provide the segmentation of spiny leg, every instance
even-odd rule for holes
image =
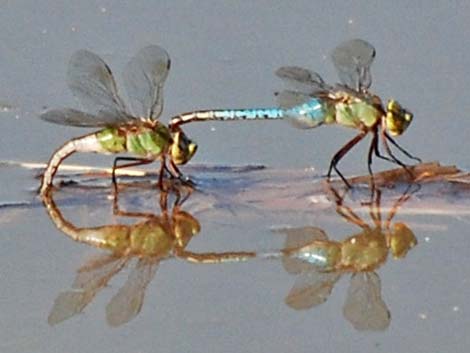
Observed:
[[[113,164],[112,175],[112,180],[114,196],[113,204],[113,208],[114,212],[119,212],[118,201],[118,189],[116,175],[116,170],[134,166],[143,165],[148,164],[153,162],[153,160],[144,159],[131,157],[116,157]],[[133,162],[121,165],[117,165],[119,161],[131,161]]]
[[[195,186],[195,183],[190,180],[189,178],[185,178],[184,176],[174,162],[171,159],[170,163],[170,167],[168,170],[169,173],[175,178],[176,178],[184,184],[192,188]]]
[[[386,227],[389,228],[392,220],[395,215],[400,207],[415,193],[420,190],[421,186],[420,184],[409,184],[403,193],[398,199],[392,207],[388,217],[387,218],[386,223]],[[413,190],[411,188],[415,186],[417,187]]]
[[[159,172],[158,183],[158,187],[162,192],[164,191],[163,186],[163,176],[166,169],[166,158],[163,156],[161,159]]]
[[[371,198],[370,205],[369,214],[374,223],[377,228],[381,225],[381,190],[375,187],[375,183],[371,190]]]
[[[328,180],[331,176],[333,168],[349,189],[351,186],[346,179],[338,169],[337,166],[338,162],[358,143],[365,137],[368,131],[363,129],[362,131],[342,147],[333,157],[330,163],[329,169],[327,174]]]
[[[114,185],[117,183],[116,176],[116,170],[134,166],[136,166],[148,164],[153,162],[153,160],[139,158],[131,157],[116,157],[113,164],[112,175],[112,181]],[[124,164],[119,166],[116,164],[120,161],[133,161],[130,163]]]
[[[410,177],[413,180],[414,176],[410,169],[409,169],[407,165],[400,161],[392,152],[389,145],[388,144],[386,136],[387,136],[385,130],[382,130],[382,143],[384,147],[387,154],[393,159],[394,163],[398,164],[399,165],[403,168],[404,168],[407,173]]]
[[[336,212],[348,222],[356,225],[364,229],[369,228],[367,224],[349,207],[344,205],[343,201],[344,201],[345,194],[339,195],[338,191],[331,185],[328,182],[329,190],[333,195],[335,199],[336,207]]]
[[[420,163],[423,161],[418,157],[412,155],[402,147],[389,135],[384,130],[384,135],[388,141],[389,141],[396,147],[405,155],[409,158],[415,160]]]
[[[371,143],[369,147],[368,154],[368,161],[367,159],[368,170],[371,177],[373,180],[372,161],[372,154],[374,151],[376,147],[377,143],[377,131],[376,129],[371,133],[373,133]]]
[[[386,156],[382,155],[379,149],[379,143],[378,132],[375,139],[374,148],[374,152],[377,157],[381,159],[401,166],[401,164],[396,162],[397,161],[393,159]],[[382,133],[384,132],[383,130]]]

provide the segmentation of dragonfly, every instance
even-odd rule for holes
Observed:
[[[371,44],[361,39],[354,39],[345,42],[336,47],[330,56],[337,71],[340,83],[329,86],[318,73],[297,66],[287,66],[277,69],[276,74],[291,87],[275,94],[279,104],[278,108],[230,109],[204,110],[185,113],[171,119],[170,125],[176,127],[191,122],[212,120],[225,121],[286,119],[298,128],[309,129],[324,125],[338,125],[359,130],[358,134],[337,151],[331,159],[327,174],[328,180],[334,170],[349,188],[349,183],[338,168],[338,163],[351,149],[370,133],[372,137],[367,158],[368,172],[373,175],[371,166],[373,154],[377,157],[399,165],[407,170],[407,165],[398,159],[390,147],[389,142],[409,158],[421,162],[419,158],[412,155],[397,143],[392,136],[398,136],[404,133],[413,119],[413,114],[392,98],[385,105],[380,98],[369,91],[372,81],[371,68],[376,52]],[[379,140],[381,140],[386,156],[379,150]]]
[[[118,91],[111,69],[99,56],[89,50],[79,50],[72,55],[68,65],[67,82],[71,91],[87,110],[87,112],[70,108],[51,109],[39,116],[43,120],[62,125],[82,127],[102,127],[100,131],[72,139],[57,149],[50,159],[43,176],[39,194],[44,195],[48,188],[52,186],[54,176],[63,160],[76,152],[88,152],[106,154],[128,153],[136,157],[115,157],[112,172],[112,180],[116,191],[116,169],[145,164],[160,160],[159,187],[166,170],[173,177],[181,178],[182,175],[177,166],[187,163],[197,151],[197,144],[189,139],[179,127],[171,128],[158,121],[163,109],[163,86],[170,70],[170,56],[161,46],[152,45],[142,48],[128,63],[123,72],[124,83],[131,105],[133,113],[126,106]],[[167,166],[166,159],[170,160]]]
[[[389,326],[390,314],[381,296],[380,276],[375,271],[384,264],[390,254],[397,259],[404,258],[417,243],[414,233],[404,222],[391,222],[399,209],[417,189],[411,190],[410,186],[394,201],[385,217],[381,203],[382,190],[374,188],[368,205],[371,222],[367,222],[356,212],[344,202],[344,197],[331,184],[329,190],[336,205],[336,212],[346,221],[359,227],[360,231],[340,241],[330,240],[325,232],[317,227],[310,226],[275,230],[286,235],[283,265],[287,272],[296,275],[296,282],[285,299],[287,305],[297,310],[308,309],[321,304],[327,300],[338,280],[345,274],[350,273],[351,279],[346,301],[343,308],[343,313],[347,320],[358,330],[384,330]]]

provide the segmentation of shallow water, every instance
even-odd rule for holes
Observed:
[[[470,288],[465,271],[468,264],[469,243],[466,232],[469,212],[467,184],[440,182],[426,183],[410,191],[405,183],[382,189],[380,196],[372,199],[368,188],[358,186],[341,199],[341,208],[337,208],[338,197],[345,193],[340,182],[332,189],[309,173],[252,167],[232,168],[195,166],[189,168],[199,186],[176,210],[173,206],[176,193],[169,193],[168,210],[171,224],[193,224],[194,237],[186,232],[185,253],[160,252],[148,257],[141,253],[125,255],[74,242],[54,226],[54,222],[70,230],[120,224],[132,227],[150,218],[113,215],[108,178],[75,174],[64,177],[77,183],[52,192],[47,211],[32,192],[24,192],[24,203],[2,205],[1,209],[4,287],[2,309],[6,316],[16,318],[2,324],[3,349],[57,351],[74,347],[74,351],[100,350],[115,351],[118,344],[124,350],[152,351],[156,343],[164,351],[204,351],[209,346],[225,351],[250,350],[258,351],[295,349],[308,352],[312,346],[347,350],[348,346],[367,351],[401,349],[416,351],[464,347],[469,322],[466,301]],[[358,274],[354,265],[324,271],[303,262],[285,250],[305,244],[328,246],[360,246],[362,251],[350,250],[365,267]],[[160,205],[160,194],[157,190],[149,178],[127,178],[119,195],[119,209],[131,212],[147,212],[161,226],[164,217]],[[402,257],[394,259],[391,247],[382,244],[382,239],[389,239],[396,224],[404,225],[411,233],[398,232],[398,239],[407,239]],[[373,217],[380,220],[378,237],[354,224],[353,218],[375,229]],[[174,238],[172,234],[159,240],[160,245]],[[181,213],[185,213],[177,221],[172,215]],[[60,212],[60,222],[54,212]]]
[[[414,121],[399,143],[426,161],[434,160],[468,169],[467,137],[468,133],[469,47],[468,3],[459,1],[428,6],[398,2],[378,4],[362,1],[346,6],[342,1],[258,1],[248,4],[229,4],[217,1],[130,2],[84,1],[65,6],[52,1],[23,0],[1,4],[0,111],[0,161],[44,162],[66,139],[83,134],[83,130],[49,125],[36,118],[44,107],[77,106],[65,84],[66,63],[73,52],[86,47],[104,57],[118,77],[123,66],[138,49],[153,42],[169,50],[173,66],[165,90],[164,121],[175,114],[200,108],[272,106],[272,93],[282,87],[272,72],[281,65],[301,65],[318,71],[330,83],[337,77],[327,55],[337,44],[346,39],[359,37],[370,41],[378,50],[373,69],[373,91],[385,98],[394,97],[414,113]],[[107,252],[73,241],[55,228],[36,194],[39,171],[2,165],[0,196],[0,259],[1,297],[0,350],[7,352],[72,352],[231,351],[270,352],[351,351],[466,352],[469,344],[469,283],[468,194],[465,187],[438,183],[424,186],[401,205],[392,221],[407,224],[418,242],[403,258],[395,260],[389,255],[386,263],[374,270],[380,278],[381,300],[376,299],[376,330],[358,330],[357,312],[352,320],[342,310],[352,297],[347,288],[361,279],[344,272],[325,302],[309,309],[297,310],[291,306],[308,306],[308,297],[297,303],[286,299],[300,276],[287,272],[281,256],[221,264],[194,264],[177,257],[161,260],[153,280],[148,283],[140,312],[119,327],[110,326],[106,309],[137,263],[135,259],[113,277],[80,314],[50,326],[50,315],[59,294],[71,290],[79,268],[91,258]],[[353,135],[352,130],[322,127],[313,131],[296,130],[281,122],[227,124],[211,123],[190,125],[184,130],[199,143],[198,155],[183,171],[194,177],[200,188],[181,206],[201,223],[201,232],[189,242],[187,249],[194,252],[252,251],[273,254],[285,248],[286,234],[278,230],[285,228],[317,227],[323,229],[330,240],[341,241],[362,231],[336,213],[336,206],[321,181],[332,154]],[[86,227],[123,222],[130,225],[136,220],[113,216],[108,178],[87,176],[80,185],[70,185],[54,193],[59,209],[77,226]],[[159,214],[158,195],[143,179],[143,185],[129,189],[122,197],[123,206]],[[346,175],[365,174],[366,142],[342,161],[341,169]],[[347,197],[346,203],[369,225],[368,189],[360,188]],[[381,210],[384,219],[407,186],[383,190]],[[110,167],[110,157],[84,155],[71,157],[67,162]],[[232,169],[236,166],[264,165],[268,168]],[[65,175],[64,180],[82,180],[78,175]],[[390,167],[386,164],[373,162],[376,170]]]

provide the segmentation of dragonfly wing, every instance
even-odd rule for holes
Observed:
[[[318,272],[314,270],[309,270],[311,271],[302,272],[297,278],[294,285],[285,299],[285,303],[290,307],[297,310],[303,310],[312,308],[321,304],[327,300],[335,284],[340,277],[340,274],[332,272],[326,273]]]
[[[106,286],[110,279],[118,272],[122,269],[126,262],[125,258],[118,258],[107,254],[93,259],[80,268],[70,291],[66,291],[59,294],[55,301],[48,318],[48,324],[54,325],[74,316],[83,311],[86,306],[90,303],[101,289]]]
[[[328,239],[326,234],[321,228],[306,226],[308,227],[294,228],[283,228],[275,231],[287,235],[283,249],[287,252],[294,251],[310,244],[316,241],[324,241]],[[298,274],[304,271],[308,271],[312,269],[312,265],[309,263],[295,256],[289,256],[287,255],[282,258],[283,268],[289,273],[294,274]]]
[[[286,66],[280,68],[276,71],[276,75],[279,77],[292,87],[299,91],[311,95],[323,91],[327,91],[332,88],[327,85],[319,74],[313,71],[299,67],[293,66]]]
[[[358,330],[366,330],[383,331],[389,326],[391,318],[390,313],[386,305],[381,296],[381,285],[379,276],[374,272],[368,273],[359,273],[355,274],[351,277],[351,281],[343,311],[345,318]]]
[[[163,48],[153,45],[141,49],[131,61],[127,65],[124,71],[124,83],[134,111],[138,116],[147,117],[155,120],[159,117],[163,109],[163,85],[168,75],[170,67],[170,59],[168,54]]]
[[[306,129],[314,128],[324,123],[327,113],[326,100],[322,98],[314,97],[298,91],[285,90],[278,93],[277,96],[278,103],[283,111],[283,117],[297,128]]]
[[[79,50],[72,55],[69,64],[67,76],[68,85],[73,93],[80,101],[87,110],[93,115],[100,116],[100,115],[113,116],[116,122],[121,123],[134,119],[131,115],[127,113],[125,105],[118,93],[117,87],[114,78],[110,69],[104,61],[98,55],[86,50]]]
[[[128,322],[140,312],[144,299],[146,288],[153,278],[158,267],[158,262],[154,259],[140,259],[132,270],[127,280],[115,296],[110,301],[106,308],[106,315],[109,326],[116,327]]]
[[[62,109],[56,109],[50,110],[40,115],[41,119],[52,123],[70,126],[85,127],[98,127],[109,126],[119,124],[123,122],[117,115],[107,112],[101,112],[98,116],[80,111],[74,109],[64,108]]]
[[[372,63],[375,57],[375,48],[369,43],[360,39],[354,39],[345,42],[336,47],[332,53],[332,60],[334,64],[341,82],[352,89],[359,91],[367,90],[371,86],[372,80],[370,69]]]

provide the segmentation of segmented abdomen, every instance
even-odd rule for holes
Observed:
[[[335,111],[334,106],[322,99],[318,98],[312,98],[304,103],[296,105],[290,108],[285,108],[283,115],[295,125],[302,128],[313,128],[325,123],[327,124],[335,121]]]
[[[97,138],[97,134],[94,133],[73,139],[67,142],[54,152],[54,153],[49,161],[43,176],[42,183],[40,189],[40,193],[44,195],[48,187],[52,186],[52,180],[59,166],[64,159],[76,152],[89,152],[102,153],[106,152]]]

